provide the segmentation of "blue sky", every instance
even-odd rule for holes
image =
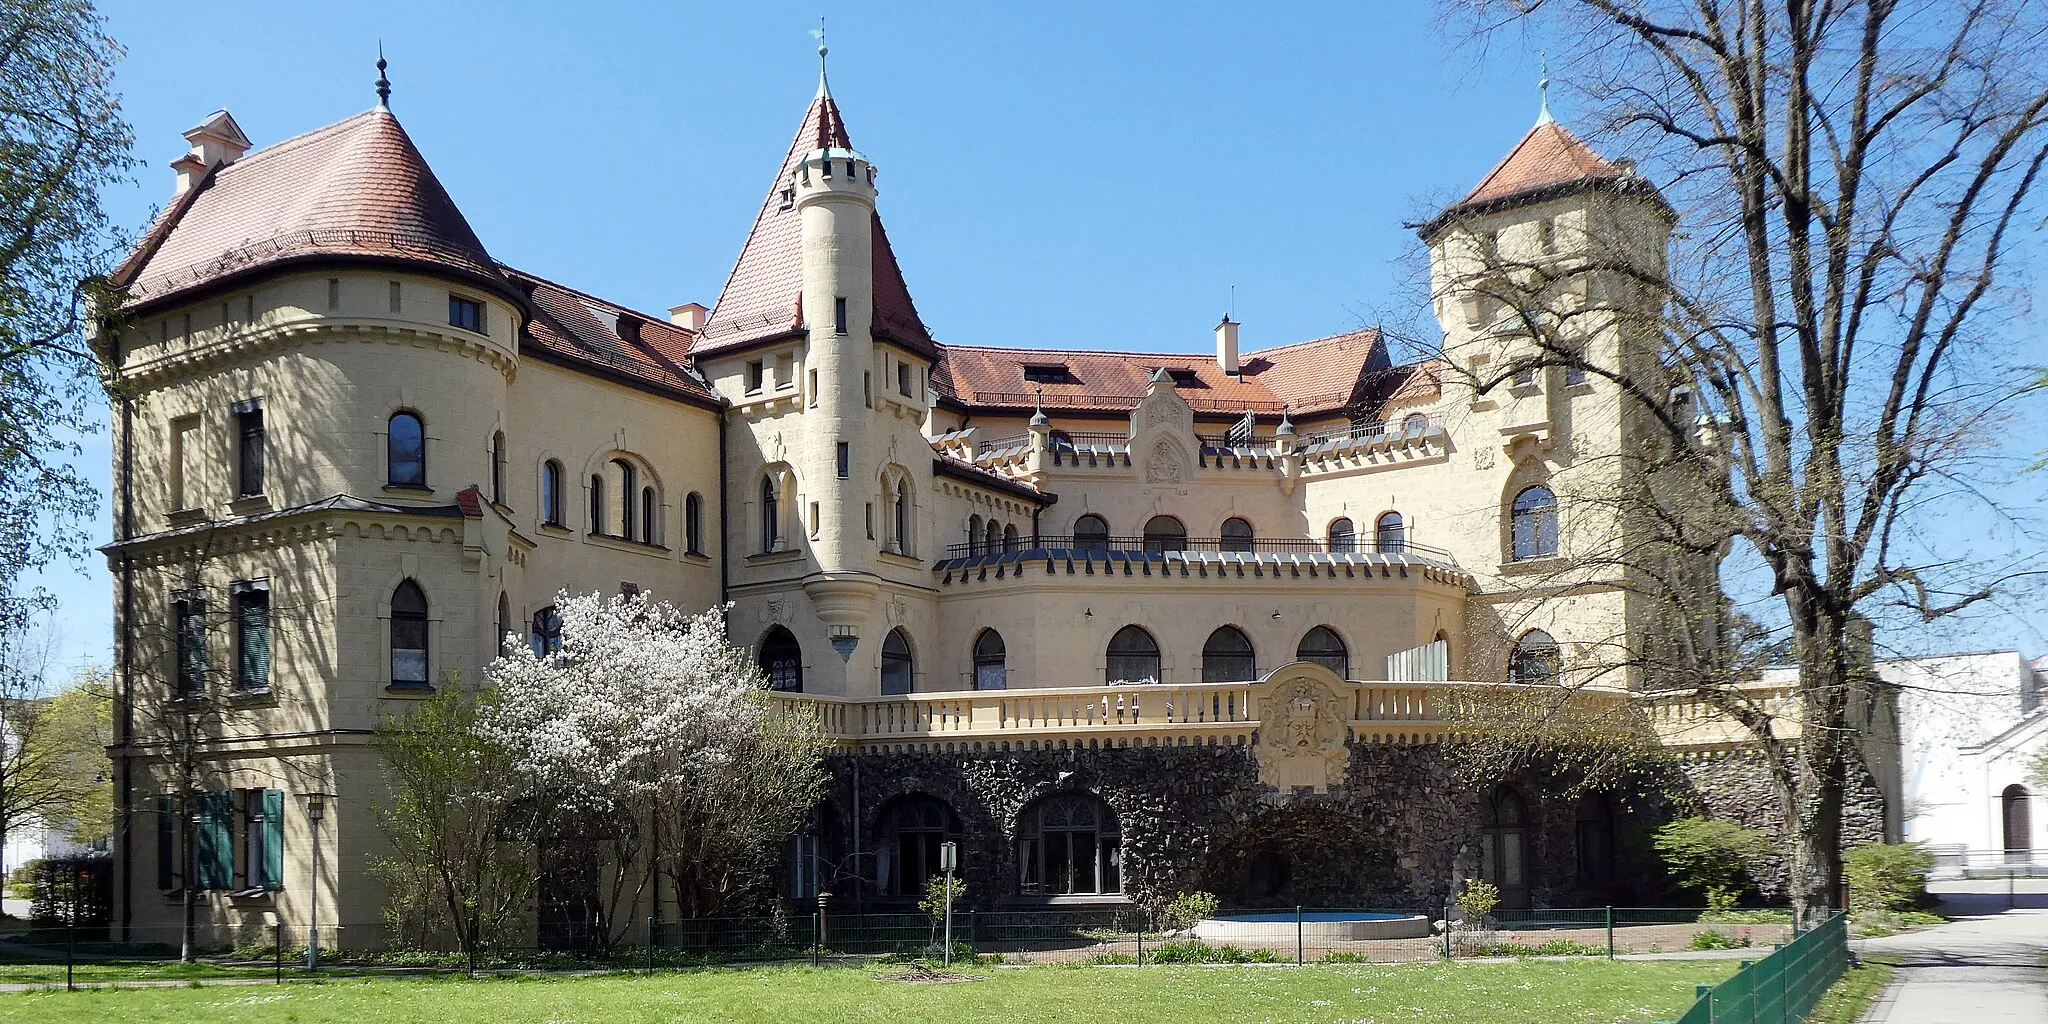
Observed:
[[[106,197],[117,221],[139,228],[170,192],[181,132],[225,105],[259,147],[371,107],[378,40],[389,58],[394,110],[492,253],[503,261],[646,311],[714,298],[817,80],[810,28],[828,16],[832,84],[854,141],[881,168],[881,211],[923,317],[942,342],[1202,351],[1232,289],[1248,349],[1416,316],[1420,247],[1404,224],[1467,189],[1529,128],[1537,110],[1538,42],[1499,36],[1484,53],[1443,32],[1422,0],[1357,4],[851,3],[194,3],[104,2],[112,32],[130,51],[117,80],[144,164],[135,186]],[[104,658],[110,642],[110,583],[98,560],[46,572],[77,658]],[[1969,644],[2044,648],[2039,621],[1999,620]],[[105,435],[85,439],[87,469],[107,478]],[[1572,124],[1569,91],[1558,88],[1552,105]]]

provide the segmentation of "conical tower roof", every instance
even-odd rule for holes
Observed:
[[[766,195],[750,233],[693,350],[696,355],[733,349],[801,331],[802,243],[801,214],[784,196],[799,160],[816,149],[853,149],[837,103],[823,86],[811,102]],[[873,220],[873,333],[878,339],[890,341],[927,355],[936,355],[936,347],[918,315],[878,213]]]
[[[1468,193],[1419,228],[1424,239],[1433,237],[1442,227],[1458,217],[1488,212],[1528,202],[1542,201],[1584,189],[1630,182],[1648,188],[1633,171],[1611,162],[1549,116],[1546,108],[1544,115]]]
[[[286,263],[363,259],[410,263],[425,271],[457,275],[516,299],[517,295],[393,114],[379,108],[285,141],[217,167],[170,203],[114,275],[114,284],[127,288],[130,308],[149,305]]]

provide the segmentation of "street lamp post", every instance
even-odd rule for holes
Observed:
[[[328,794],[320,792],[306,793],[306,813],[310,828],[312,852],[311,871],[309,882],[309,919],[308,946],[306,966],[309,972],[318,968],[318,890],[320,874],[320,825],[324,818]]]
[[[950,968],[953,949],[952,934],[952,907],[953,877],[957,867],[957,844],[949,840],[940,845],[940,864],[944,877],[944,936],[943,965]]]

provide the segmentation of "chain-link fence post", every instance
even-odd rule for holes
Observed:
[[[1451,905],[1447,903],[1442,907],[1443,937],[1443,958],[1447,960],[1452,959],[1452,932]]]
[[[1296,911],[1296,959],[1297,965],[1305,964],[1304,933],[1304,925],[1303,908],[1297,904]]]
[[[74,990],[73,976],[75,961],[76,931],[76,909],[74,906],[67,933],[66,984],[67,991]]]
[[[274,930],[274,965],[275,983],[281,985],[282,981],[284,926],[282,915],[275,915]]]
[[[1610,905],[1605,908],[1605,925],[1608,959],[1615,960],[1614,908]]]
[[[647,952],[645,957],[647,974],[651,977],[655,970],[656,917],[651,915],[647,922],[646,945]]]

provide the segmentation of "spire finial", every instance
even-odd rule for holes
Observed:
[[[1541,52],[1541,76],[1539,80],[1540,110],[1536,124],[1539,126],[1555,122],[1548,104],[1548,90],[1550,83],[1547,64],[1547,52]]]
[[[821,15],[819,21],[819,25],[816,29],[810,30],[810,35],[818,41],[817,52],[820,63],[820,78],[817,95],[821,97],[829,96],[829,89],[826,74],[826,60],[828,53],[826,38],[825,17]]]
[[[390,82],[385,74],[388,66],[382,50],[381,39],[377,45],[379,54],[376,64],[378,75],[375,86],[378,97],[378,103],[376,109],[382,111],[389,111],[388,101],[391,90]]]

